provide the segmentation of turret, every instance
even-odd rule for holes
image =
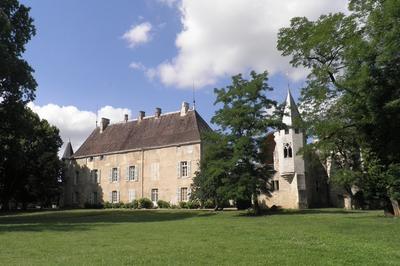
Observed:
[[[74,152],[73,153],[73,149],[70,141],[68,141],[68,142],[65,149],[64,153],[62,157],[62,160],[67,160],[71,159],[72,156]]]

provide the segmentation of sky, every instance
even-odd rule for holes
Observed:
[[[229,86],[231,76],[241,73],[246,77],[251,70],[269,72],[269,83],[274,89],[268,96],[280,102],[284,101],[289,83],[293,96],[298,99],[308,71],[302,69],[292,69],[289,64],[290,58],[282,57],[276,48],[277,35],[279,28],[288,26],[292,17],[303,16],[315,20],[322,14],[333,12],[347,12],[347,0],[189,0],[120,0],[116,1],[94,0],[20,0],[22,4],[30,7],[37,33],[28,44],[24,57],[35,70],[34,76],[38,84],[35,101],[29,103],[29,107],[58,128],[64,142],[71,141],[75,151],[96,126],[96,117],[108,117],[112,123],[123,121],[124,114],[129,114],[130,119],[135,119],[141,110],[152,116],[156,107],[160,107],[163,112],[178,111],[183,100],[192,103],[195,88],[196,109],[208,123],[216,110],[214,89]]]

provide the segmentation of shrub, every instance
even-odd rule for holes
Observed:
[[[203,208],[209,209],[213,209],[215,208],[215,204],[214,204],[213,200],[206,200],[203,204]]]
[[[179,203],[179,207],[183,209],[186,208],[188,208],[188,206],[187,202],[182,201],[180,202]]]
[[[116,208],[120,208],[121,207],[121,203],[119,202],[115,202],[117,203],[112,203],[112,207],[113,209]]]
[[[251,199],[237,199],[236,202],[236,206],[238,210],[244,210],[248,209],[252,206]]]
[[[138,206],[139,208],[150,209],[154,207],[154,205],[152,201],[150,199],[146,198],[141,198],[140,200],[139,198]]]
[[[200,208],[200,204],[198,200],[191,200],[187,202],[187,207],[190,209],[196,209]]]
[[[128,209],[132,209],[133,207],[132,203],[125,203],[124,206],[124,208]]]
[[[171,209],[178,209],[179,207],[179,206],[175,204],[171,204],[170,208],[171,206]]]
[[[100,209],[104,207],[101,203],[94,204],[86,202],[84,205],[84,208],[89,209]]]
[[[107,201],[104,203],[104,208],[109,209],[107,208],[112,208],[112,203],[111,203]]]
[[[158,200],[157,202],[157,206],[160,208],[170,208],[170,203],[162,200]]]
[[[134,209],[138,209],[139,205],[139,204],[138,200],[134,199],[136,200],[133,200],[131,204],[132,204],[132,208]]]

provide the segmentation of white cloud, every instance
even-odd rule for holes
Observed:
[[[133,62],[128,66],[131,68],[135,70],[142,70],[142,71],[146,70],[146,67],[140,62]]]
[[[177,2],[178,4],[178,0],[157,0],[157,1],[170,7],[173,7]]]
[[[128,31],[123,34],[122,38],[126,40],[131,48],[132,48],[140,44],[146,43],[146,42],[150,41],[151,37],[151,35],[152,25],[148,22],[144,22],[142,23],[137,25],[133,25]]]
[[[38,114],[41,119],[46,119],[51,124],[56,126],[60,131],[60,135],[64,143],[64,144],[59,153],[61,156],[64,151],[65,145],[68,141],[70,139],[75,152],[83,142],[95,128],[96,124],[96,113],[89,111],[80,110],[74,106],[61,106],[54,104],[50,104],[39,106],[32,102],[29,102],[28,107]],[[112,123],[123,121],[124,115],[125,114],[131,115],[131,110],[124,108],[115,108],[111,106],[105,106],[98,110],[99,121],[102,116],[110,119]]]
[[[150,70],[166,85],[181,88],[191,88],[193,80],[199,87],[215,83],[219,78],[229,76],[252,69],[259,71],[268,70],[272,75],[280,72],[284,73],[288,72],[293,81],[303,78],[306,72],[302,69],[291,69],[288,63],[289,59],[282,57],[276,48],[278,31],[281,27],[288,26],[292,17],[299,16],[304,16],[315,19],[322,14],[347,10],[347,0],[280,0],[237,0],[233,1],[215,0],[205,0],[199,1],[183,0],[179,5],[181,15],[182,31],[177,35],[176,42],[178,53],[175,57],[160,64]],[[176,2],[174,1],[159,1],[164,2]]]

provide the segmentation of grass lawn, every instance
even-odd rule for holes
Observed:
[[[0,215],[0,265],[99,265],[167,264],[172,265],[196,264],[200,265],[213,264],[236,265],[252,264],[301,265],[384,265],[400,265],[400,219],[383,217],[382,211],[358,211],[348,212],[336,209],[323,209],[291,212],[259,217],[245,216],[243,212],[231,211],[222,212],[170,210],[151,211],[113,210],[80,210],[40,212],[4,215]]]

